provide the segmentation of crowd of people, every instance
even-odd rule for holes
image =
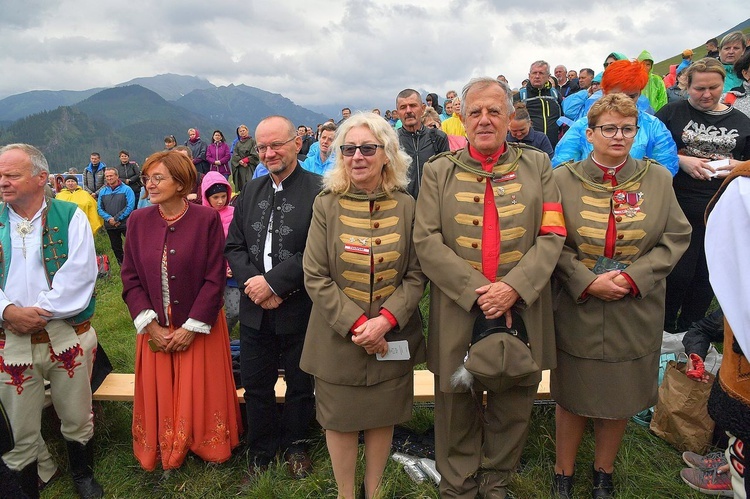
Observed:
[[[44,155],[30,144],[11,144],[0,149],[0,312],[0,396],[8,424],[1,471],[16,493],[38,498],[43,461],[49,460],[40,430],[45,379],[50,382],[77,492],[84,498],[104,496],[94,476],[90,376],[97,349],[93,320],[96,265],[92,235],[104,226],[121,272],[124,299],[137,334],[132,432],[134,455],[144,470],[180,468],[189,451],[209,462],[224,463],[238,445],[243,426],[232,373],[228,334],[239,322],[241,382],[245,397],[248,479],[254,479],[280,457],[295,479],[312,471],[307,439],[314,418],[324,430],[339,498],[378,497],[395,427],[412,417],[413,367],[424,360],[435,376],[435,449],[441,497],[505,497],[523,450],[542,370],[551,369],[551,396],[556,402],[556,451],[551,496],[572,498],[578,450],[588,420],[593,420],[596,445],[590,478],[593,498],[615,497],[614,469],[628,419],[656,403],[662,331],[682,332],[704,319],[716,292],[727,320],[724,334],[727,356],[711,395],[710,413],[731,436],[723,481],[714,472],[681,475],[695,489],[748,497],[743,442],[750,441],[748,290],[742,258],[750,165],[750,52],[740,32],[706,43],[716,53],[692,62],[691,50],[665,79],[652,73],[653,57],[645,50],[634,60],[614,51],[605,57],[603,73],[534,61],[520,90],[512,90],[503,76],[471,79],[459,94],[449,90],[441,107],[438,95],[407,88],[395,95],[395,110],[356,112],[344,107],[341,118],[311,127],[277,115],[262,119],[253,133],[241,124],[231,145],[217,129],[210,144],[192,127],[183,146],[170,134],[141,167],[122,149],[117,166],[108,167],[94,151],[80,178],[71,170],[55,194]],[[355,474],[360,431],[364,434],[365,476],[358,488]],[[430,312],[425,342],[419,304],[428,283]],[[274,390],[280,368],[284,371],[287,394],[279,411]],[[691,368],[700,370],[703,358],[691,356]]]

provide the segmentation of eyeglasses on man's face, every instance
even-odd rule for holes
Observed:
[[[258,144],[255,148],[258,154],[265,154],[269,148],[274,151],[278,151],[286,144],[294,140],[295,140],[296,136],[284,141],[273,142],[267,145],[265,144]]]

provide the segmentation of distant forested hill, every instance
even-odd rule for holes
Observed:
[[[53,110],[61,106],[67,106],[75,104],[102,90],[101,88],[96,88],[83,91],[60,91],[38,90],[32,91],[10,96],[0,100],[0,123],[5,123],[9,124],[19,119],[44,111]]]
[[[53,111],[45,111],[17,121],[7,129],[0,132],[0,143],[4,144],[16,142],[30,143],[40,148],[47,158],[52,172],[66,171],[69,167],[78,167],[79,171],[88,163],[88,154],[92,151],[105,150],[114,146],[114,131],[105,124],[94,121],[90,117],[73,107],[63,106]]]
[[[191,77],[187,79],[170,80],[160,86],[151,81],[150,86],[175,95],[202,82],[207,83],[172,101],[167,100],[154,90],[133,84],[101,90],[72,105],[64,105],[15,120],[0,129],[0,144],[23,142],[34,144],[44,152],[48,159],[53,172],[63,172],[74,166],[80,170],[88,164],[90,152],[99,152],[106,164],[116,164],[120,149],[129,150],[132,160],[142,163],[148,155],[163,148],[163,138],[172,133],[180,144],[187,140],[187,129],[193,127],[200,129],[204,140],[210,141],[212,130],[221,129],[230,144],[234,138],[236,126],[245,123],[253,131],[258,122],[267,115],[278,114],[290,118],[294,123],[312,126],[325,121],[325,117],[295,104],[283,96],[243,85],[238,86],[216,87],[205,81]],[[4,105],[10,97],[0,101],[0,117]],[[161,75],[158,79],[178,75]]]
[[[132,159],[140,163],[150,154],[163,148],[163,139],[166,134],[175,133],[203,118],[164,100],[155,93],[140,86],[128,86],[104,90],[73,106],[63,106],[53,111],[45,111],[17,121],[0,133],[0,143],[25,142],[38,146],[45,154],[53,172],[65,171],[74,166],[80,170],[88,163],[91,151],[99,152],[106,164],[116,164],[120,149],[128,150]]]

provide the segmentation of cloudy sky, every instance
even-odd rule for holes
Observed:
[[[720,3],[693,0],[629,1],[626,8],[614,9],[614,2],[585,2],[549,0],[530,2],[505,2],[484,0],[440,1],[381,0],[244,0],[125,0],[0,0],[0,98],[33,89],[76,90],[112,85],[138,77],[169,73],[202,76],[217,85],[246,84],[281,94],[304,106],[339,105],[390,108],[397,92],[408,86],[438,93],[442,98],[448,89],[458,89],[473,76],[505,74],[513,86],[519,86],[531,61],[542,59],[571,68],[591,67],[598,71],[606,55],[617,50],[635,58],[645,47],[660,61],[725,31],[748,17],[747,0],[725,0]]]

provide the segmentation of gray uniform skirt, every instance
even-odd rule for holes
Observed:
[[[323,428],[341,432],[350,432],[394,425],[411,420],[413,401],[413,373],[409,372],[404,376],[369,386],[356,386],[332,384],[315,377],[316,419]]]
[[[656,404],[658,396],[658,375],[660,350],[635,360],[612,362],[576,357],[557,349],[557,367],[551,372],[551,396],[563,408],[574,414],[587,417],[606,419],[627,419],[641,411]]]

